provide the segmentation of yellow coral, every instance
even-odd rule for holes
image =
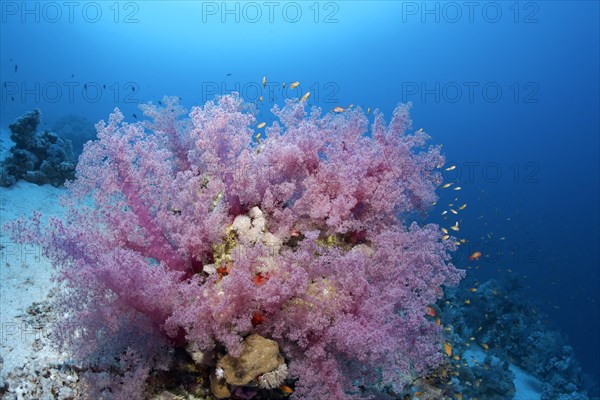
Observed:
[[[235,232],[230,225],[226,230],[225,234],[225,238],[223,242],[216,243],[212,245],[212,253],[214,261],[215,266],[219,266],[222,264],[232,261],[231,254],[232,250],[237,246],[237,237]]]

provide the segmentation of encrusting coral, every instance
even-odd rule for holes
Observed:
[[[73,183],[68,184],[66,219],[46,219],[40,214],[7,225],[15,241],[38,243],[59,269],[58,278],[64,289],[56,306],[65,315],[56,339],[78,362],[112,366],[114,377],[96,384],[96,396],[134,399],[144,397],[143,384],[152,373],[169,368],[168,347],[189,348],[225,394],[230,390],[222,381],[245,385],[232,379],[224,359],[241,357],[250,338],[260,337],[277,344],[280,357],[266,369],[247,374],[259,392],[283,381],[294,386],[293,399],[343,400],[367,397],[368,390],[385,385],[388,392],[401,392],[409,375],[423,374],[442,361],[440,327],[424,315],[427,307],[443,296],[442,285],[456,285],[464,274],[449,263],[454,241],[443,241],[439,226],[408,223],[416,213],[424,212],[436,198],[435,190],[442,180],[437,168],[445,162],[437,146],[425,146],[428,136],[421,130],[411,133],[407,105],[398,105],[388,126],[378,110],[369,131],[367,116],[357,107],[340,114],[322,113],[316,106],[307,114],[304,101],[290,100],[271,111],[280,119],[267,128],[260,143],[253,139],[256,120],[252,106],[233,93],[192,109],[188,117],[175,98],[164,98],[162,107],[142,105],[147,122],[126,123],[119,109],[97,125],[98,140],[85,145]]]
[[[281,385],[287,376],[287,366],[279,350],[278,344],[274,341],[256,334],[252,334],[242,341],[243,349],[239,356],[235,357],[226,355],[218,361],[214,378],[217,380],[222,380],[229,385],[240,386],[258,386],[265,389],[271,389],[276,388]],[[220,383],[219,387],[224,386]]]

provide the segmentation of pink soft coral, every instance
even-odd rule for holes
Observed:
[[[290,376],[297,380],[294,398],[341,399],[361,397],[356,385],[388,385],[399,390],[407,373],[422,373],[440,361],[439,328],[424,316],[425,307],[442,297],[441,285],[455,285],[463,275],[449,263],[448,251],[454,246],[442,241],[437,225],[405,225],[406,217],[423,210],[435,199],[435,190],[441,179],[435,167],[444,162],[437,147],[423,148],[428,136],[421,131],[409,135],[408,105],[399,105],[388,128],[378,111],[370,133],[366,116],[358,109],[322,116],[316,107],[307,116],[303,102],[288,100],[284,108],[272,108],[279,120],[266,130],[267,137],[259,144],[252,140],[254,119],[251,107],[234,94],[192,109],[189,121],[175,98],[164,98],[164,108],[149,105],[141,107],[151,121],[128,124],[117,108],[107,122],[97,123],[98,141],[87,143],[64,203],[68,208],[66,219],[43,222],[38,213],[28,222],[20,220],[8,224],[15,240],[40,243],[59,268],[59,278],[66,290],[58,302],[66,317],[60,331],[60,343],[73,351],[76,359],[107,363],[123,354],[137,363],[135,376],[141,380],[151,367],[165,367],[165,346],[192,343],[207,352],[224,348],[232,355],[240,354],[240,341],[253,331],[278,342],[289,365]]]

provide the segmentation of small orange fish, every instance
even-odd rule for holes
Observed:
[[[469,261],[473,261],[474,260],[478,261],[479,259],[482,255],[482,253],[478,251],[475,252],[468,257]]]
[[[279,386],[279,390],[280,390],[284,393],[288,395],[292,393],[293,393],[293,389],[288,386],[284,385],[280,385],[282,386]]]
[[[441,322],[440,318],[436,318],[436,325],[439,326],[441,325]]]
[[[470,299],[468,299],[464,301],[464,304],[469,305],[471,303]]]
[[[484,343],[480,345],[482,346],[481,347],[485,349],[486,350],[490,349],[489,348],[489,345],[485,343]]]
[[[471,292],[476,292],[477,290],[477,288],[473,287],[468,290]]]
[[[429,306],[427,306],[425,310],[425,314],[428,316],[432,317],[436,317],[436,311],[433,307]]]
[[[337,106],[335,107],[334,107],[332,111],[336,113],[340,113],[345,111],[346,109],[342,107],[338,106]]]
[[[302,102],[307,101],[310,95],[310,92],[307,92],[301,97],[300,102]]]
[[[451,357],[452,355],[452,347],[450,343],[446,342],[444,344],[444,350],[448,357]]]
[[[414,395],[414,396],[419,397],[423,395],[425,393],[421,391],[417,391],[419,392],[415,392]]]

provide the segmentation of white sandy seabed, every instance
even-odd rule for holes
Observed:
[[[48,336],[49,326],[55,319],[47,303],[55,288],[50,279],[52,272],[52,264],[41,255],[40,249],[36,247],[11,243],[7,235],[0,234],[0,388],[0,398],[13,399],[60,399],[64,400],[78,398],[77,373],[68,367],[61,366],[67,359],[66,355],[58,353],[51,345]],[[66,190],[48,185],[39,186],[21,181],[9,188],[0,188],[0,224],[22,216],[30,216],[33,210],[41,211],[45,216],[61,216],[63,211],[58,202],[59,195]],[[540,382],[515,366],[510,366],[515,375],[516,400],[538,400],[542,397],[539,392]],[[479,350],[470,350],[466,358],[482,362],[486,354]]]
[[[0,238],[0,398],[13,399],[73,399],[77,397],[77,374],[62,365],[66,358],[50,345],[49,332],[55,317],[51,311],[48,301],[56,287],[51,281],[52,266],[49,260],[42,256],[40,247],[32,245],[13,244],[7,234],[1,233]],[[0,225],[22,216],[30,216],[35,209],[47,216],[62,216],[62,209],[58,203],[59,195],[66,190],[47,185],[39,186],[21,181],[9,188],[0,188]]]

